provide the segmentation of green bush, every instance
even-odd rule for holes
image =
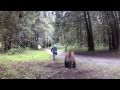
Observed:
[[[88,49],[88,47],[82,46],[83,47],[76,45],[78,44],[73,44],[75,45],[69,45],[67,48],[67,50],[71,50],[75,52],[83,51],[87,51]],[[95,50],[99,51],[100,50],[108,50],[109,48],[110,47],[105,47],[102,45],[99,46],[95,45]],[[64,52],[65,50],[65,46],[61,45],[63,44],[58,43],[56,44],[57,46],[59,51],[60,51]]]
[[[83,46],[81,47],[76,44],[72,45],[70,45],[68,46],[68,50],[71,50],[75,52],[82,51],[86,51],[87,49],[87,47]]]
[[[19,48],[17,49],[13,48],[8,51],[8,55],[12,55],[22,53],[26,51],[26,49],[27,49],[29,48],[23,49],[24,48]]]
[[[62,44],[58,43],[56,45],[58,49],[63,49],[64,47]]]
[[[1,43],[2,44],[0,41],[0,48],[2,47]]]
[[[98,45],[100,46],[95,45],[95,50],[99,50],[97,51],[102,50],[109,50],[109,47],[105,47],[102,45]]]

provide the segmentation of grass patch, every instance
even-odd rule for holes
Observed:
[[[51,55],[48,55],[50,54],[45,51],[35,50],[26,50],[28,51],[24,51],[24,53],[20,53],[13,55],[8,55],[8,53],[4,54],[0,54],[0,61],[8,60],[17,61],[25,62],[34,61],[48,61],[52,59]]]
[[[40,67],[39,62],[35,63],[36,62],[18,62],[20,63],[13,61],[7,61],[5,62],[0,62],[0,79],[43,79],[44,78],[44,74],[45,70],[43,70],[42,65]]]
[[[109,50],[109,47],[105,47],[101,45],[102,46],[95,46],[95,50],[97,51],[108,50]]]

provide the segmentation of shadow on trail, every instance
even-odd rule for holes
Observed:
[[[79,52],[75,52],[76,55],[82,55],[87,56],[98,57],[111,58],[120,58],[120,53],[115,52],[111,51],[103,50],[105,51],[85,51]]]

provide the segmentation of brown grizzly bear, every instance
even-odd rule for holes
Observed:
[[[65,56],[65,67],[68,68],[76,68],[76,63],[74,57],[74,53],[72,51],[68,51]]]

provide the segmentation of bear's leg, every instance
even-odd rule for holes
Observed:
[[[73,62],[73,68],[76,68],[76,62]]]

